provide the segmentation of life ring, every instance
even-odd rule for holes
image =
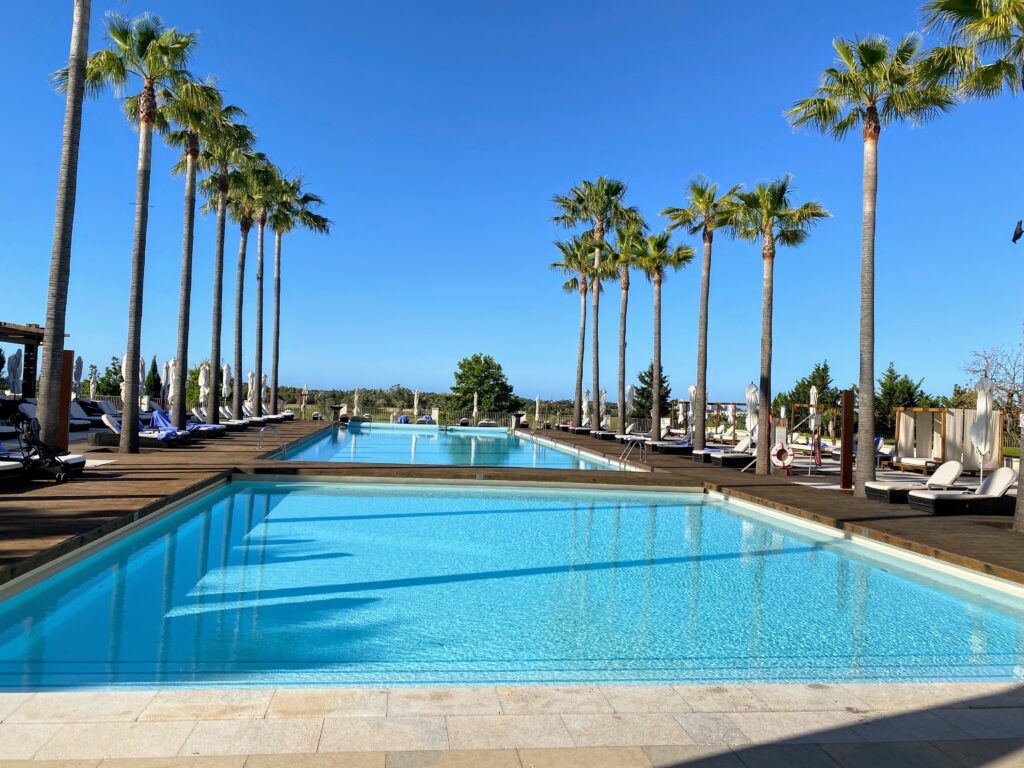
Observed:
[[[779,440],[772,448],[770,454],[771,463],[776,467],[788,470],[793,465],[793,455],[788,446],[783,442]]]

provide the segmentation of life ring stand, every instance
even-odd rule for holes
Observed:
[[[776,467],[785,470],[787,474],[791,474],[791,469],[794,458],[793,454],[789,447],[782,441],[778,441],[772,448],[770,454],[771,463]]]

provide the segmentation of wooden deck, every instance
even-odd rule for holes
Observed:
[[[895,506],[857,499],[848,494],[798,485],[786,476],[762,476],[695,463],[689,458],[650,453],[647,463],[652,472],[631,472],[377,464],[276,462],[259,458],[279,445],[269,431],[260,449],[258,430],[252,429],[183,449],[147,450],[133,457],[96,449],[87,453],[88,459],[111,460],[110,464],[88,469],[85,476],[63,486],[41,481],[0,490],[0,579],[1,583],[236,472],[256,474],[402,479],[492,481],[520,483],[561,483],[674,487],[712,490],[953,563],[1024,584],[1024,538],[1005,529],[1008,518],[937,517],[913,511],[905,505]],[[542,437],[611,458],[619,458],[620,444],[544,429]],[[302,438],[325,426],[322,422],[290,422],[277,427],[285,443]]]

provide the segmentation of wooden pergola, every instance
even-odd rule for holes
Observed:
[[[43,344],[44,330],[41,326],[33,324],[21,325],[12,323],[0,322],[0,342],[4,342],[22,345],[24,349],[22,376],[22,397],[34,397],[37,377],[38,359],[38,347]]]

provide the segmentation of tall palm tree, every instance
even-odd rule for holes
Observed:
[[[949,78],[970,98],[993,98],[1005,90],[1018,95],[1024,88],[1024,0],[931,0],[924,5],[925,28],[945,30],[949,35],[949,43],[933,51],[927,62],[935,74]],[[1024,494],[1018,493],[1015,509],[1014,531],[1024,532]]]
[[[769,455],[771,437],[771,387],[774,260],[777,246],[796,247],[805,242],[811,230],[819,220],[830,215],[819,202],[808,202],[795,208],[790,197],[793,190],[792,176],[787,175],[778,180],[758,183],[751,192],[736,192],[737,203],[732,220],[737,236],[752,242],[760,240],[762,244],[763,271],[761,359],[756,472],[760,474],[770,474]]]
[[[313,210],[324,203],[321,197],[302,190],[303,181],[301,176],[293,179],[281,178],[269,217],[269,223],[275,234],[273,331],[270,400],[271,413],[278,413],[280,315],[281,273],[281,250],[283,235],[301,226],[317,234],[329,234],[331,221]]]
[[[907,121],[922,123],[953,107],[956,98],[950,87],[924,78],[919,36],[912,34],[903,37],[895,47],[886,37],[874,36],[854,40],[834,39],[833,45],[838,57],[836,65],[823,71],[820,85],[812,97],[796,102],[786,113],[794,126],[806,126],[841,140],[859,125],[863,140],[863,173],[862,188],[860,349],[858,454],[864,458],[874,454],[874,292],[878,141],[882,126]],[[854,495],[865,496],[865,483],[875,479],[875,462],[857,461]]]
[[[269,212],[280,193],[281,175],[279,169],[268,163],[266,166],[254,169],[252,184],[254,208],[254,219],[257,229],[256,293],[255,302],[256,317],[255,326],[255,338],[254,371],[256,386],[259,392],[263,378],[263,332],[264,298],[263,282],[264,268],[264,236]],[[256,417],[263,416],[262,396],[254,398],[253,410]]]
[[[667,231],[647,236],[642,240],[636,260],[637,267],[644,272],[653,285],[654,293],[654,324],[653,335],[654,339],[653,360],[651,430],[650,435],[653,442],[661,439],[660,385],[662,368],[661,363],[661,289],[668,270],[678,270],[691,262],[695,251],[690,246],[680,245],[671,247],[671,233]]]
[[[175,360],[173,422],[180,429],[184,429],[187,419],[186,387],[188,379],[188,348],[197,183],[196,179],[202,144],[235,119],[245,114],[236,106],[223,104],[222,97],[213,80],[204,83],[186,81],[172,89],[165,89],[160,93],[161,111],[173,127],[164,138],[167,143],[182,150],[182,156],[173,170],[185,176],[184,218],[177,344]]]
[[[140,351],[144,277],[151,170],[152,134],[158,119],[157,89],[171,88],[192,77],[186,67],[197,44],[196,33],[182,34],[172,28],[166,29],[158,17],[147,14],[129,20],[115,13],[107,13],[107,24],[110,47],[90,55],[86,69],[86,87],[94,93],[110,85],[120,97],[134,77],[141,82],[141,92],[124,99],[124,111],[130,122],[137,123],[139,132],[135,217],[126,355],[129,362],[140,359]],[[137,453],[138,447],[139,371],[133,363],[126,366],[125,390],[128,395],[123,405],[122,428],[119,448],[120,452]]]
[[[212,308],[211,377],[207,406],[207,417],[211,423],[220,423],[221,359],[224,245],[231,173],[237,170],[250,157],[255,140],[255,136],[249,127],[232,121],[227,116],[214,121],[215,130],[210,131],[201,150],[198,162],[200,169],[211,173],[200,183],[200,190],[208,200],[202,209],[205,214],[214,209],[217,214]]]
[[[90,0],[75,0],[68,66],[54,76],[55,85],[66,94],[65,112],[51,258],[38,405],[42,441],[52,446],[62,443],[65,436],[60,435],[60,396],[67,298],[77,182],[77,174],[82,108],[84,98],[90,22]]]
[[[606,233],[611,229],[630,222],[641,223],[642,219],[637,208],[625,206],[624,200],[627,187],[622,181],[601,176],[594,182],[583,180],[564,195],[554,195],[553,200],[559,213],[551,220],[565,227],[572,228],[584,224],[589,225],[593,243],[593,265],[596,272],[600,274]],[[600,291],[595,290],[591,292],[592,308],[592,358],[594,397],[600,392],[599,360],[599,301]]]
[[[593,270],[591,241],[585,236],[577,236],[565,241],[555,241],[554,244],[561,253],[561,260],[550,264],[551,268],[559,270],[571,278],[561,287],[568,292],[578,291],[580,296],[580,323],[573,414],[573,426],[582,426],[583,369],[585,353],[587,310],[586,300],[589,289],[590,277]]]
[[[613,258],[611,266],[617,270],[620,282],[620,307],[617,406],[618,410],[618,433],[624,435],[626,426],[626,363],[628,299],[630,286],[630,272],[636,265],[638,256],[642,253],[644,241],[643,231],[645,227],[636,223],[631,223],[616,227],[616,241],[611,250]]]
[[[735,196],[742,185],[733,186],[721,197],[717,196],[717,184],[711,184],[702,174],[691,179],[687,197],[688,205],[684,208],[668,207],[659,214],[670,219],[669,231],[682,228],[692,235],[702,234],[703,254],[701,278],[701,292],[699,312],[696,396],[697,402],[692,405],[695,415],[693,446],[702,451],[705,447],[707,390],[707,342],[708,308],[713,237],[717,229],[728,228],[736,201]]]

